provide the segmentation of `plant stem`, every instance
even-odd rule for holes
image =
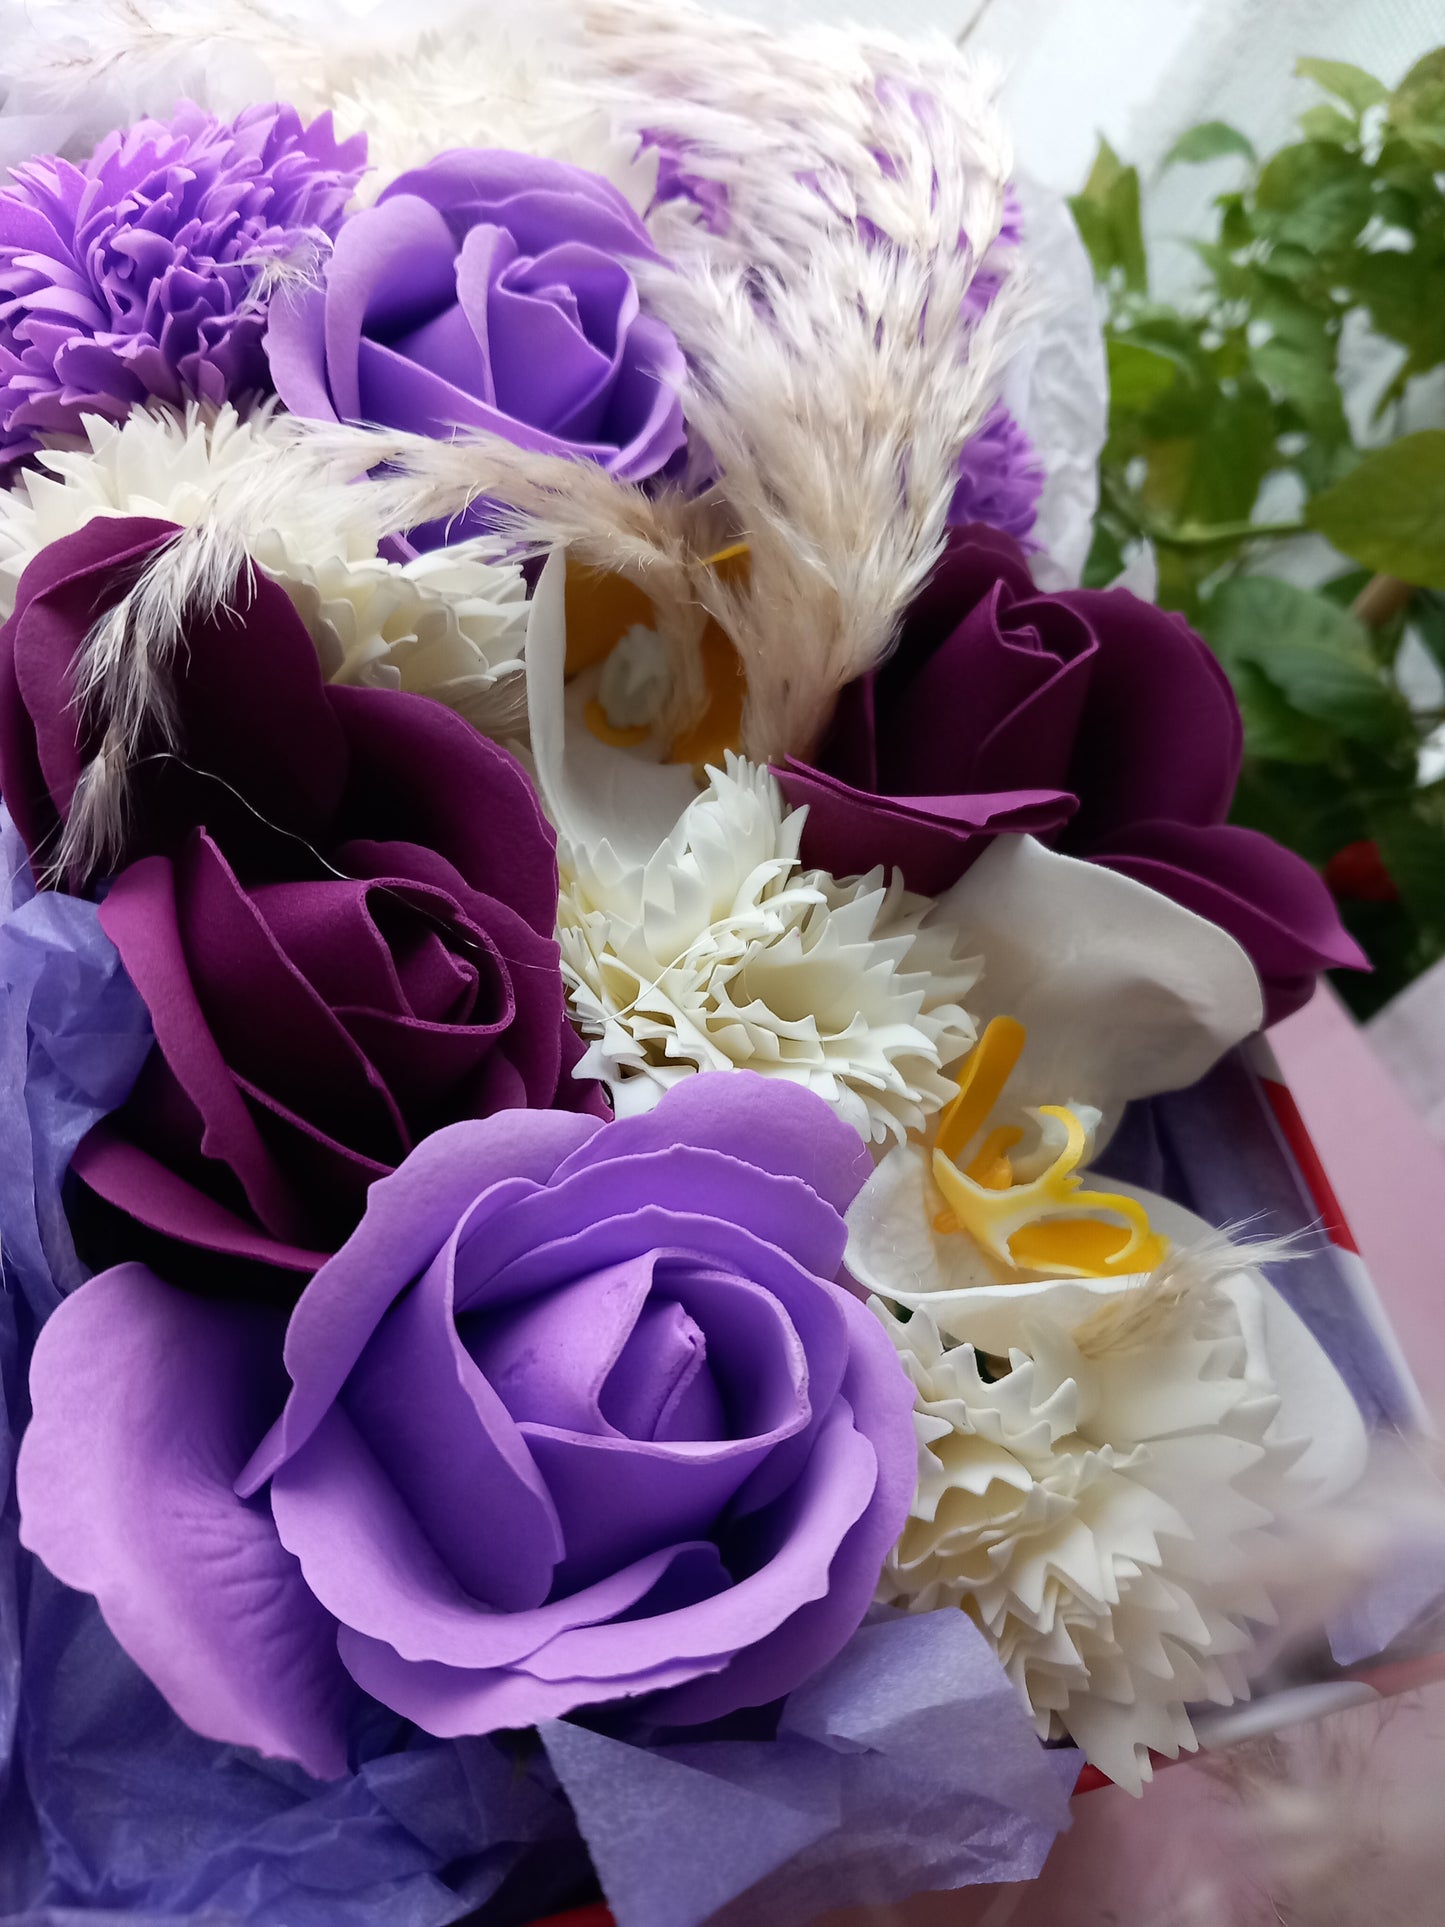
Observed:
[[[1146,526],[1144,533],[1157,545],[1182,549],[1196,549],[1227,546],[1248,541],[1289,539],[1309,533],[1308,525],[1299,520],[1271,522],[1238,521],[1200,527],[1187,525],[1171,528],[1160,526]]]
[[[1365,586],[1352,604],[1352,612],[1367,628],[1382,629],[1407,606],[1414,591],[1410,584],[1397,577],[1386,574],[1376,574]]]

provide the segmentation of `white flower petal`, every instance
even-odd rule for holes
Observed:
[[[1066,1100],[1094,1106],[1103,1116],[1098,1142],[1103,1144],[1129,1098],[1187,1086],[1205,1073],[1226,1050],[1261,1027],[1263,1012],[1258,980],[1246,953],[1226,932],[1130,878],[1049,850],[1029,836],[998,837],[939,903],[935,922],[955,933],[958,950],[984,958],[984,974],[973,1004],[981,1028],[992,1016],[1007,1014],[1027,1027],[1028,1041],[1010,1088],[1010,1104],[1021,1108]]]

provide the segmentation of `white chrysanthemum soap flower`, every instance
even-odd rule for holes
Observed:
[[[568,82],[557,66],[558,43],[534,22],[523,25],[497,17],[485,33],[430,35],[403,53],[388,49],[371,56],[347,75],[330,100],[339,135],[366,133],[370,166],[358,190],[362,201],[373,200],[396,177],[453,148],[506,149],[568,162],[596,173],[613,184],[641,217],[648,213],[655,197],[659,157],[655,148],[640,149],[636,138],[615,133],[607,113]]]
[[[1364,1427],[1347,1391],[1301,1323],[1266,1282],[1189,1214],[1154,1200],[1177,1237],[1176,1251],[1148,1278],[1032,1281],[914,1299],[906,1321],[872,1300],[915,1387],[920,1479],[910,1520],[884,1571],[880,1597],[916,1612],[958,1605],[982,1627],[1033,1713],[1041,1736],[1070,1737],[1109,1778],[1135,1792],[1150,1775],[1150,1750],[1170,1759],[1198,1744],[1188,1708],[1246,1699],[1256,1630],[1274,1617],[1262,1580],[1264,1536],[1279,1518],[1354,1481],[1364,1461]]]
[[[328,680],[407,690],[441,699],[493,736],[513,736],[525,728],[525,679],[521,661],[527,593],[519,568],[497,559],[482,542],[463,543],[398,563],[379,556],[367,493],[298,465],[279,419],[263,408],[243,419],[227,404],[216,411],[134,411],[122,425],[87,416],[88,448],[47,450],[0,497],[0,609],[9,614],[23,569],[42,548],[99,515],[154,517],[187,526],[212,518],[232,526],[254,561],[289,593],[311,634]]]
[[[825,1098],[869,1141],[901,1140],[949,1102],[956,1089],[945,1073],[974,1040],[973,1022],[961,1004],[977,976],[926,924],[929,903],[876,873],[847,884],[798,863],[803,812],[789,812],[771,774],[730,754],[649,859],[629,861],[604,840],[579,850],[562,840],[559,934],[573,1014],[591,1045],[576,1074],[606,1080],[620,1114],[650,1108],[670,1085],[701,1069],[744,1068],[801,1083]]]

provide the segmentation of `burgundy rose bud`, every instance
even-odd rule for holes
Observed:
[[[260,573],[236,583],[225,609],[190,626],[172,669],[174,745],[142,744],[132,775],[125,864],[105,894],[100,918],[150,1013],[157,1044],[128,1103],[86,1137],[73,1165],[87,1189],[79,1228],[90,1258],[144,1256],[175,1281],[291,1294],[357,1224],[371,1186],[439,1125],[510,1109],[584,1106],[596,1091],[569,1076],[581,1050],[567,1021],[554,928],[558,895],[554,839],[527,776],[513,759],[440,704],[396,692],[324,685],[308,634],[284,592]],[[91,626],[174,530],[162,522],[101,518],[42,552],[22,577],[15,614],[0,632],[0,787],[40,873],[57,845],[94,744],[73,698],[73,665]]]
[[[914,603],[893,656],[844,690],[814,766],[792,763],[777,773],[791,803],[810,806],[801,849],[805,861],[844,875],[895,862],[911,888],[933,894],[949,887],[998,830],[1030,831],[1061,850],[1131,876],[1227,930],[1250,955],[1265,989],[1267,1021],[1274,1022],[1307,1001],[1320,969],[1369,966],[1341,925],[1328,889],[1306,862],[1259,833],[1226,822],[1243,754],[1240,714],[1226,677],[1205,643],[1178,617],[1121,590],[1040,592],[1017,545],[1005,534],[978,526],[955,531],[931,579]]]

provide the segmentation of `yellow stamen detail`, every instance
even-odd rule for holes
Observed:
[[[982,1127],[996,1105],[1022,1053],[1027,1034],[1024,1026],[1008,1016],[992,1018],[963,1065],[958,1094],[942,1114],[937,1140],[938,1150],[954,1161]]]
[[[1048,1167],[1035,1178],[1018,1182],[1007,1154],[1022,1139],[1023,1132],[1009,1125],[992,1129],[965,1168],[958,1162],[987,1120],[1017,1062],[1027,1035],[1021,1025],[1008,1017],[992,1020],[965,1064],[958,1097],[943,1114],[933,1157],[933,1176],[948,1208],[933,1220],[939,1233],[966,1232],[989,1259],[1009,1272],[1025,1270],[1060,1276],[1103,1277],[1152,1270],[1168,1252],[1168,1238],[1152,1230],[1145,1207],[1125,1194],[1086,1189],[1078,1170],[1088,1149],[1088,1133],[1076,1114],[1062,1105],[1041,1106],[1038,1114],[1064,1126],[1064,1142]]]

